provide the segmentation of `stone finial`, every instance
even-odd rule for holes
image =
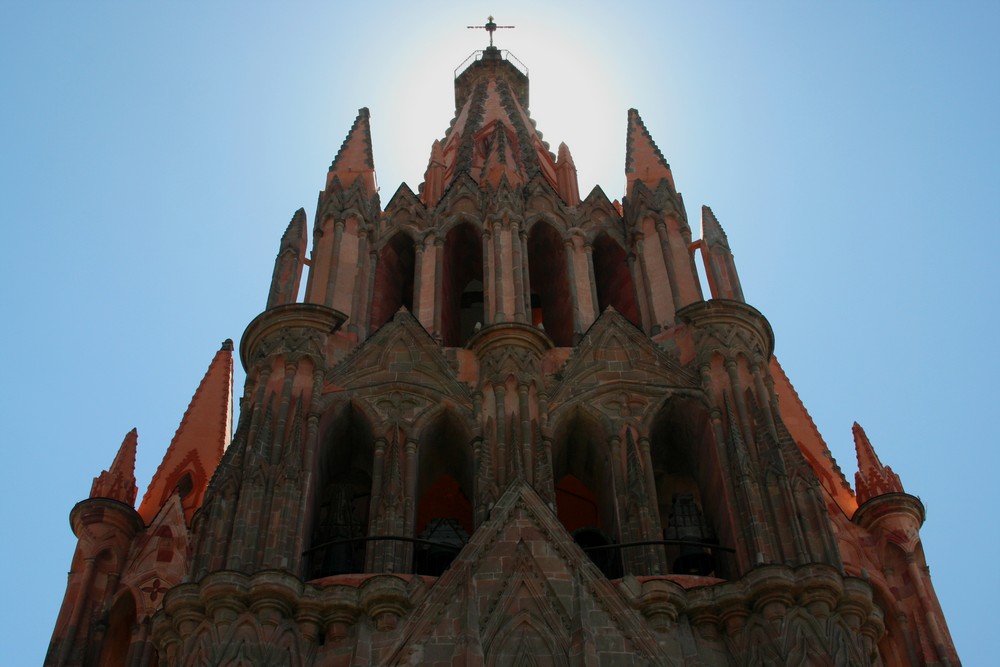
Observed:
[[[94,479],[90,496],[92,498],[108,498],[122,502],[130,507],[134,506],[137,493],[137,487],[134,473],[137,444],[137,431],[134,427],[126,435],[110,467]]]
[[[420,190],[421,201],[427,206],[432,207],[438,203],[443,193],[446,169],[446,165],[441,140],[435,140],[432,145],[428,166],[424,178],[424,183]]]
[[[702,206],[702,238],[706,244],[711,247],[718,246],[729,250],[728,238],[717,218],[709,206]]]
[[[366,108],[361,108],[349,132],[330,167],[327,178],[327,189],[328,191],[336,179],[344,189],[350,188],[359,178],[367,195],[371,197],[376,191],[376,185],[370,126],[370,111]]]
[[[856,422],[852,426],[858,461],[858,470],[855,476],[857,501],[860,505],[872,498],[883,494],[904,492],[899,476],[888,466],[884,466],[881,462],[862,427]]]
[[[189,522],[196,509],[200,506],[209,481],[220,461],[231,436],[233,395],[233,353],[231,341],[227,341],[215,355],[200,384],[195,392],[163,459],[155,473],[137,511],[148,526],[177,488],[183,488],[182,499],[186,518]]]
[[[671,190],[676,190],[670,166],[648,131],[636,109],[630,109],[628,113],[628,122],[626,142],[626,153],[625,172],[627,180],[626,194],[631,195],[635,181],[640,181],[654,191],[661,180],[666,178],[669,183]]]
[[[580,202],[579,187],[576,167],[568,146],[564,143],[560,143],[555,167],[559,194],[567,205],[576,207]]]
[[[301,208],[296,211],[283,234],[274,267],[270,289],[266,306],[267,309],[280,305],[294,303],[297,299],[304,263],[305,254],[308,241],[308,235],[305,210]]]

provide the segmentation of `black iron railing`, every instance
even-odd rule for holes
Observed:
[[[708,542],[676,539],[663,539],[581,546],[583,550],[607,577],[613,579],[620,578],[627,569],[625,563],[625,551],[638,548],[663,548],[669,564],[669,573],[705,576],[715,574],[721,578],[730,570],[728,559],[735,549]],[[309,566],[310,579],[338,574],[359,573],[364,571],[364,564],[354,557],[358,546],[370,542],[397,542],[415,545],[413,572],[438,577],[465,545],[396,535],[347,538],[330,540],[314,546],[303,552]],[[317,554],[324,554],[323,563],[313,563]],[[337,547],[349,547],[339,552],[340,559],[336,559]],[[331,561],[330,553],[336,554]]]

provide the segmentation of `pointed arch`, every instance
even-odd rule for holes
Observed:
[[[413,313],[415,272],[415,245],[412,237],[404,231],[398,231],[379,249],[376,268],[371,310],[370,327],[373,331],[386,323],[401,306]]]
[[[483,256],[481,233],[471,222],[461,222],[450,228],[445,236],[441,291],[438,296],[441,305],[440,332],[444,346],[457,347],[463,345],[473,333],[476,325],[485,323]]]
[[[553,226],[544,220],[534,222],[529,231],[527,242],[532,325],[541,325],[557,347],[569,347],[573,345],[573,305],[567,269],[567,261],[563,238]]]
[[[554,430],[552,454],[554,489],[557,516],[562,524],[600,569],[610,578],[620,577],[620,554],[614,549],[594,548],[609,546],[619,540],[619,526],[617,488],[620,484],[614,469],[608,433],[599,420],[581,406],[566,416]]]
[[[727,488],[707,411],[700,400],[674,395],[660,406],[651,424],[650,437],[651,460],[661,523],[665,539],[728,545],[733,545],[733,523],[727,499]],[[667,546],[667,561],[673,573],[731,576],[733,567],[720,551],[683,545]]]
[[[98,667],[118,667],[127,663],[133,636],[133,628],[137,621],[137,607],[133,596],[130,590],[126,589],[118,596],[107,617],[107,629],[103,640]]]
[[[606,232],[600,232],[592,243],[592,253],[595,285],[599,312],[603,312],[610,305],[636,326],[642,327],[636,289],[628,261],[628,256],[623,247]]]
[[[441,543],[440,547],[418,544],[414,552],[414,573],[438,576],[446,569],[473,531],[473,510],[472,505],[474,478],[473,461],[471,455],[471,435],[458,417],[449,408],[442,408],[426,425],[419,436],[416,493],[417,503],[413,534],[419,539]]]
[[[502,665],[510,665],[514,667],[566,667],[569,663],[564,639],[557,629],[552,627],[538,615],[522,610],[516,614],[497,630],[495,635],[489,638],[485,661],[486,667],[498,667]]]
[[[370,422],[355,404],[348,402],[322,420],[317,469],[312,494],[308,557],[306,561],[306,579],[313,579],[330,575],[364,571],[365,542],[357,540],[368,535],[374,452],[374,441]]]

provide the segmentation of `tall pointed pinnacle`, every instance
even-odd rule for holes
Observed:
[[[298,295],[308,238],[305,209],[300,208],[294,214],[282,237],[273,272],[271,285],[266,306],[267,309],[280,305],[294,303]]]
[[[94,479],[90,496],[92,498],[109,498],[133,507],[137,493],[137,487],[134,473],[137,444],[137,431],[134,427],[126,435],[115,458],[108,470],[104,471]]]
[[[434,207],[440,199],[444,188],[446,167],[441,140],[435,140],[432,145],[431,155],[429,159],[428,165],[424,178],[424,182],[420,189],[421,200],[427,207]]]
[[[859,505],[874,497],[889,493],[900,493],[904,492],[899,476],[889,467],[882,464],[862,427],[856,421],[852,427],[855,443],[858,462],[858,470],[855,476],[856,488],[856,495]]]
[[[719,246],[729,250],[728,238],[726,234],[715,215],[709,206],[702,206],[702,238],[709,246]]]
[[[570,206],[577,206],[580,202],[577,170],[568,146],[564,142],[559,145],[556,164],[557,183],[559,193],[565,203]]]
[[[633,108],[628,111],[628,125],[626,143],[626,162],[625,166],[626,180],[626,195],[631,195],[635,182],[640,181],[654,191],[662,179],[667,179],[670,184],[671,189],[675,189],[673,177],[669,164],[651,137],[637,110]]]
[[[721,298],[746,302],[725,231],[709,206],[702,206],[702,233],[701,248],[712,298]]]
[[[349,188],[360,178],[367,197],[372,196],[376,191],[376,184],[370,125],[370,111],[366,108],[361,108],[347,136],[332,163],[328,173],[326,189],[330,190],[336,181],[340,188],[345,190]]]
[[[216,468],[231,437],[233,390],[233,340],[226,340],[216,354],[193,397],[159,467],[154,475],[138,509],[139,514],[148,526],[175,491],[179,492],[187,521],[200,506],[209,481]]]

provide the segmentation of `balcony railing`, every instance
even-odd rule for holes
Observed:
[[[402,536],[369,536],[331,540],[312,547],[303,553],[311,579],[334,575],[364,572],[364,545],[370,542],[395,542],[415,545],[412,567],[414,573],[432,576],[441,576],[464,545]],[[669,574],[726,577],[732,572],[730,557],[736,551],[732,548],[700,541],[665,539],[587,546],[582,549],[609,579],[618,579],[627,570],[625,554],[628,550],[646,548],[663,548],[669,567]]]

